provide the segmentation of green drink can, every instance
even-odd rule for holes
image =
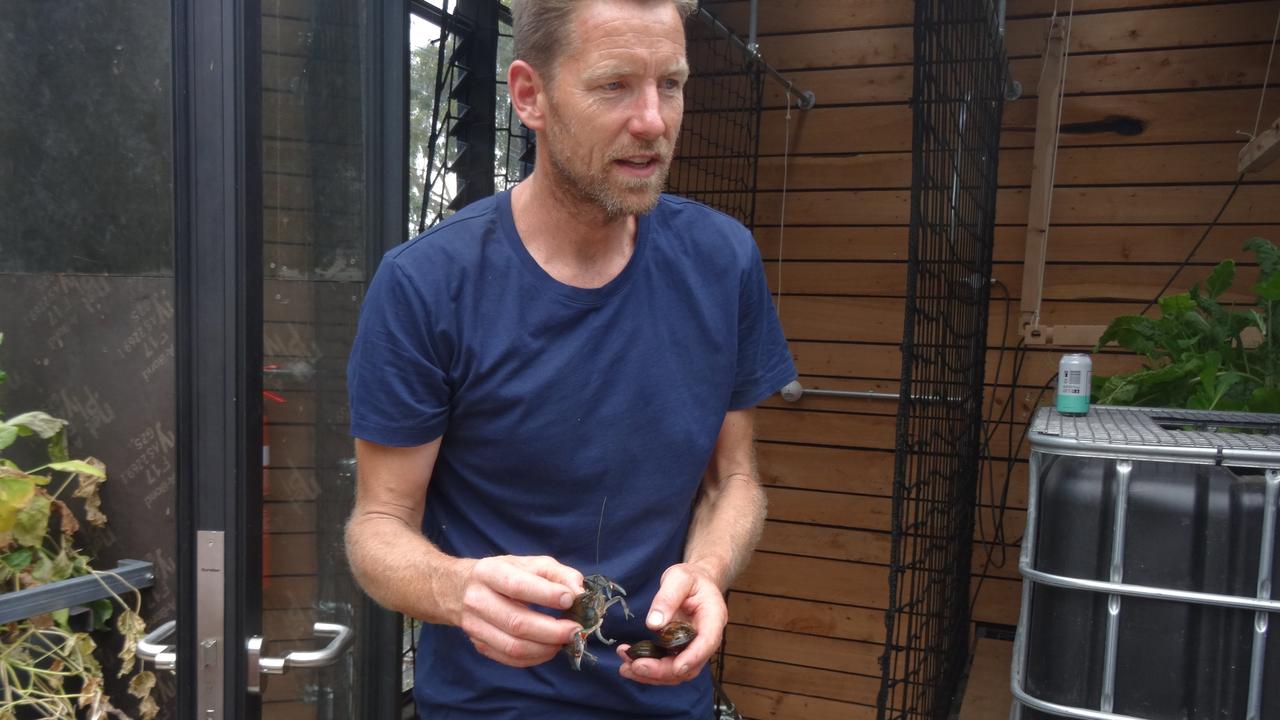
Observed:
[[[1088,413],[1091,391],[1091,359],[1088,354],[1074,353],[1065,355],[1061,358],[1059,366],[1056,405],[1058,412],[1064,415],[1084,415]]]

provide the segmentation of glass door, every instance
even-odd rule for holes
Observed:
[[[405,43],[383,42],[405,34],[406,14],[382,3],[339,0],[188,0],[175,4],[175,64],[180,92],[175,107],[176,282],[178,301],[178,592],[176,632],[172,638],[152,637],[144,652],[175,652],[179,717],[321,719],[394,717],[398,696],[399,637],[394,616],[376,608],[355,586],[345,562],[343,527],[353,502],[356,468],[348,428],[345,368],[366,280],[385,248],[402,240],[405,197],[403,123]]]
[[[263,676],[262,717],[316,720],[364,718],[362,699],[386,689],[385,672],[371,672],[378,654],[396,660],[395,648],[373,647],[362,631],[373,611],[354,582],[344,560],[343,527],[352,504],[356,469],[348,427],[345,369],[366,281],[374,270],[369,200],[370,68],[370,18],[364,2],[297,0],[287,3],[265,3],[262,9],[262,349],[262,494],[261,657],[288,658],[290,653],[341,643],[334,633],[351,632],[352,649],[339,648],[331,663],[309,668],[294,662],[281,677]]]

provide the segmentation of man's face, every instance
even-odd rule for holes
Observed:
[[[558,185],[577,199],[598,205],[610,218],[645,213],[652,209],[665,186],[683,112],[683,88],[688,76],[683,25],[674,6],[665,3],[644,5],[603,0],[585,3],[575,14],[571,41],[557,65],[554,79],[547,89],[547,125],[539,140],[544,146]]]

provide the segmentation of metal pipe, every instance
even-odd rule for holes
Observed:
[[[795,402],[806,396],[839,397],[845,398],[885,400],[899,401],[900,393],[893,393],[870,391],[849,391],[805,388],[797,379],[781,388],[779,392],[783,399],[789,402]],[[913,396],[912,401],[930,401],[963,402],[960,398],[949,397]]]
[[[712,26],[743,52],[751,61],[756,63],[770,76],[782,84],[788,95],[794,99],[797,107],[802,110],[812,109],[816,103],[816,97],[812,91],[798,89],[795,84],[783,76],[764,60],[756,48],[749,46],[713,14],[704,7],[699,7],[698,12],[710,22]]]
[[[847,398],[868,399],[891,400],[897,401],[900,396],[896,393],[889,393],[869,391],[849,391],[814,389],[805,388],[798,380],[785,385],[779,392],[785,401],[795,402],[806,396],[843,397]]]
[[[1276,532],[1277,499],[1280,495],[1280,470],[1268,469],[1266,475],[1264,515],[1257,587],[1257,595],[1260,600],[1270,600],[1272,593],[1272,562]],[[1257,612],[1255,616],[1246,720],[1259,720],[1261,713],[1265,652],[1268,637],[1269,613]]]
[[[758,54],[758,0],[751,0],[750,4],[749,23],[749,33],[747,45],[748,50],[754,54]]]

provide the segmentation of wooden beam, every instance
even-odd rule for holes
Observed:
[[[1264,131],[1258,135],[1239,152],[1239,172],[1242,174],[1261,170],[1280,157],[1280,117]]]
[[[1025,263],[1021,295],[1021,326],[1027,334],[1039,326],[1044,269],[1054,181],[1053,171],[1057,147],[1061,101],[1061,89],[1064,81],[1065,59],[1065,22],[1057,17],[1050,25],[1038,102],[1035,144],[1032,160],[1032,178],[1029,196],[1029,210],[1024,257]]]

